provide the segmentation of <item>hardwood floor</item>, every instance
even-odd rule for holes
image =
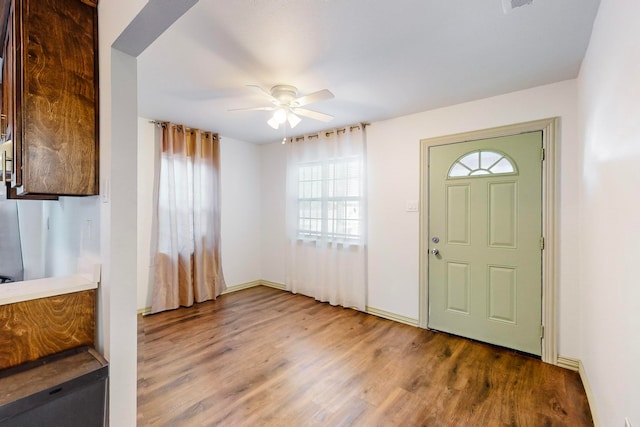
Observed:
[[[536,426],[593,426],[585,393],[578,374],[511,351],[397,323],[359,312],[319,303],[310,298],[264,287],[257,287],[222,296],[218,300],[155,315],[139,318],[138,377],[138,426]]]

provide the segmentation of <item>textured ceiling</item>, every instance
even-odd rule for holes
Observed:
[[[334,99],[310,105],[311,109],[336,116],[332,122],[324,123],[306,119],[293,130],[287,129],[288,137],[359,122],[372,122],[564,80],[577,77],[600,0],[538,0],[505,14],[500,0],[200,0],[143,52],[138,58],[139,114],[144,117],[172,121],[217,132],[224,136],[255,143],[275,142],[283,137],[283,130],[274,130],[265,123],[270,114],[264,111],[230,112],[226,110],[268,104],[263,96],[245,86],[255,83],[267,89],[276,84],[294,84],[302,95],[326,88],[334,92]]]

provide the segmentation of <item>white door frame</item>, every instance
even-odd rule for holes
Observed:
[[[544,249],[542,253],[542,324],[543,328],[542,351],[542,361],[556,365],[557,361],[557,257],[558,253],[557,249],[558,183],[558,164],[557,159],[559,134],[558,132],[559,118],[552,118],[481,130],[420,140],[420,188],[419,287],[419,327],[427,329],[428,321],[428,264],[429,260],[428,215],[429,209],[427,193],[429,186],[429,147],[512,135],[530,132],[542,131],[543,147],[545,156],[542,169],[542,231],[544,238]]]

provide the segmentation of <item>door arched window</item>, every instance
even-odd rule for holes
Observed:
[[[449,170],[448,174],[448,178],[460,178],[472,176],[493,175],[510,175],[517,174],[517,169],[515,163],[505,154],[500,152],[488,150],[477,150],[465,154],[455,161]]]

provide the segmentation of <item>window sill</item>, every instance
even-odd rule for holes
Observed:
[[[365,246],[365,244],[361,243],[359,239],[331,239],[319,237],[298,237],[294,239],[298,243],[324,243],[328,245],[336,245],[348,247],[351,246]]]

